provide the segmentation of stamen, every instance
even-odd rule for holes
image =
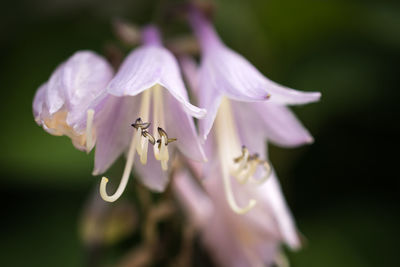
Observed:
[[[100,187],[100,194],[103,199],[104,200],[108,202],[113,202],[115,201],[121,196],[125,189],[131,173],[134,161],[135,155],[135,149],[137,141],[137,134],[134,134],[131,142],[129,150],[127,159],[122,177],[119,185],[118,188],[114,194],[110,196],[107,193],[106,186],[108,182],[108,178],[104,177],[103,176],[101,182]]]
[[[232,176],[234,176],[237,180],[239,182],[242,184],[246,183],[248,181],[243,179],[242,179],[239,177],[242,172],[248,167],[249,152],[247,148],[244,145],[242,148],[242,155],[236,158],[234,158],[234,162],[239,164],[238,168],[232,172]]]
[[[259,160],[258,165],[262,165],[265,171],[265,173],[263,177],[259,179],[255,179],[252,175],[252,179],[255,183],[259,184],[262,184],[266,182],[270,176],[272,172],[272,170],[271,166],[268,161],[264,160]]]
[[[136,129],[140,128],[139,127],[143,129],[144,130],[145,130],[152,124],[149,122],[144,123],[140,117],[136,119],[135,123],[134,123],[130,125]]]
[[[148,141],[153,145],[155,145],[155,139],[151,134],[146,131],[142,131],[142,136],[146,137],[147,139],[148,137]]]
[[[87,153],[89,153],[93,145],[93,139],[92,141],[93,135],[92,130],[94,114],[94,110],[93,109],[89,109],[87,112],[87,116],[86,131],[86,149]]]
[[[253,208],[256,204],[256,199],[250,199],[248,203],[245,207],[239,207],[235,199],[230,180],[231,178],[229,172],[230,166],[232,165],[231,160],[228,156],[236,153],[235,148],[238,146],[234,146],[239,143],[236,133],[235,125],[231,110],[229,101],[226,99],[222,99],[220,107],[216,119],[218,152],[221,165],[222,169],[222,175],[224,186],[225,194],[229,205],[233,211],[239,214],[243,214],[247,212]]]
[[[100,188],[100,194],[103,199],[108,202],[113,202],[117,200],[121,196],[124,191],[126,187],[132,170],[135,157],[135,151],[139,146],[142,151],[143,148],[140,142],[142,135],[142,128],[138,126],[138,130],[133,133],[124,170],[120,183],[116,191],[113,195],[109,196],[107,193],[106,186],[109,180],[105,177],[102,177]],[[142,94],[142,99],[141,104],[140,113],[145,120],[147,120],[149,111],[150,99],[150,90],[145,90]],[[136,122],[140,122],[141,121],[136,120]],[[141,156],[142,158],[142,153],[139,153]],[[146,127],[146,125],[143,126]]]
[[[147,162],[147,157],[148,145],[149,141],[148,138],[144,137],[143,136],[142,134],[141,142],[142,152],[140,155],[140,160],[143,165],[145,165]]]
[[[230,181],[230,176],[228,172],[227,173],[227,168],[223,166],[222,168],[223,170],[223,179],[225,192],[227,200],[229,205],[233,211],[239,214],[244,214],[251,210],[256,204],[256,200],[252,199],[250,199],[247,205],[248,206],[242,207],[244,208],[238,206],[234,198],[233,192]]]

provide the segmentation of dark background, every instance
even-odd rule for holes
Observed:
[[[398,1],[270,0],[220,0],[216,2],[217,9],[215,23],[220,35],[230,47],[242,54],[271,79],[296,89],[322,92],[322,100],[318,103],[294,108],[299,117],[314,135],[316,141],[313,145],[295,149],[271,148],[271,157],[283,185],[283,189],[300,229],[307,241],[304,249],[296,253],[288,252],[292,266],[395,266],[398,261],[399,216],[398,209],[399,152],[398,148],[399,122],[400,5]],[[97,188],[100,178],[91,176],[93,156],[75,150],[67,138],[50,136],[35,124],[32,113],[32,101],[35,91],[49,76],[56,66],[77,50],[88,49],[103,53],[105,45],[116,41],[110,23],[112,18],[121,17],[142,25],[153,18],[156,1],[18,0],[2,2],[0,13],[0,84],[1,88],[0,181],[1,218],[0,223],[0,266],[83,266],[86,257],[79,233],[79,222],[85,202]],[[117,244],[104,252],[105,262],[112,262],[119,248]]]

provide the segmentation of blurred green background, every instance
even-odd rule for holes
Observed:
[[[284,191],[300,230],[308,241],[306,247],[298,253],[288,253],[292,266],[395,266],[398,262],[399,215],[398,211],[399,189],[398,158],[399,114],[400,10],[399,1],[291,0],[218,0],[215,21],[218,31],[228,45],[242,54],[271,79],[297,89],[322,92],[322,102],[294,109],[316,139],[313,145],[296,149],[271,148],[271,157],[282,182]],[[0,226],[0,266],[86,266],[85,251],[79,235],[79,221],[85,203],[97,188],[100,178],[91,176],[93,156],[75,150],[68,139],[49,135],[35,124],[32,113],[32,99],[37,88],[46,80],[57,65],[77,50],[88,49],[103,53],[106,45],[115,41],[110,22],[116,16],[140,24],[150,21],[158,1],[35,0],[3,1],[0,13],[0,78],[2,90],[0,148],[0,196],[2,207]],[[113,258],[120,247],[106,249],[103,256]]]

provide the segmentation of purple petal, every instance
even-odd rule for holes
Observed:
[[[67,124],[72,125],[82,118],[86,118],[86,110],[93,105],[93,102],[98,102],[106,96],[106,86],[112,78],[114,73],[110,64],[102,57],[91,51],[81,51],[74,54],[66,63],[63,70],[64,79],[63,81],[66,92],[67,101],[67,107],[69,111],[67,118]]]
[[[35,120],[40,126],[41,124],[40,117],[42,113],[43,107],[43,105],[45,101],[45,96],[47,87],[47,83],[43,83],[36,92],[34,97],[33,106],[33,112]]]
[[[187,83],[190,87],[191,91],[196,94],[200,93],[198,91],[198,78],[199,80],[198,66],[194,59],[192,57],[188,56],[183,56],[179,58],[179,62],[181,66],[182,71],[184,75],[184,77]]]
[[[192,116],[197,118],[205,116],[205,110],[195,107],[189,103],[187,93],[183,83],[176,59],[174,57],[166,48],[150,45],[148,46],[143,46],[133,51],[126,59],[115,77],[110,83],[107,90],[112,94],[117,96],[128,95],[136,95],[145,90],[157,84],[159,84],[167,89],[183,106],[186,112]]]
[[[63,82],[63,71],[65,63],[62,63],[62,64],[58,66],[51,76],[47,83],[46,98],[46,99],[45,103],[48,108],[48,111],[50,115],[51,115],[58,111],[64,105],[65,101],[65,90]]]
[[[140,163],[139,156],[136,154],[137,159],[135,159],[134,170],[139,176],[138,177],[145,186],[154,191],[159,192],[163,192],[165,189],[169,181],[168,172],[162,170],[160,161],[156,160],[154,154],[153,147],[149,145],[147,161],[146,165],[143,165]],[[169,166],[170,164],[172,162],[169,162]]]
[[[193,120],[188,114],[184,112],[181,105],[175,98],[168,94],[164,93],[166,104],[164,113],[166,117],[166,130],[170,137],[177,138],[175,144],[184,155],[189,158],[200,161],[205,161],[206,159],[203,149],[199,141],[198,137]]]
[[[100,120],[97,125],[97,136],[95,156],[95,165],[93,175],[97,175],[105,172],[118,157],[128,148],[133,134],[134,128],[130,126],[137,116],[139,108],[139,98],[135,97],[116,97],[110,96],[99,115]]]
[[[67,119],[67,124],[72,126],[79,121],[86,118],[86,111],[95,99],[99,99],[101,97],[105,97],[106,93],[106,86],[111,79],[113,74],[112,66],[102,57],[91,51],[78,51],[65,62],[58,66],[51,76],[47,84],[46,97],[46,104],[49,114],[52,115],[63,107],[67,110],[68,114]]]
[[[296,117],[290,109],[285,106],[278,104],[267,102],[246,103],[233,101],[232,106],[234,110],[236,121],[238,125],[239,131],[247,135],[244,139],[250,142],[256,139],[260,139],[264,142],[266,137],[271,142],[284,147],[292,147],[310,143],[313,143],[313,138]]]
[[[267,182],[261,186],[260,191],[264,192],[260,196],[262,203],[259,203],[259,205],[268,205],[269,209],[273,212],[276,222],[278,228],[283,239],[289,247],[293,249],[297,249],[301,246],[300,242],[294,222],[293,218],[289,210],[282,194],[281,188],[277,178],[274,172],[271,175],[271,176]]]
[[[206,193],[202,189],[199,184],[195,182],[194,178],[190,176],[189,172],[186,170],[182,170],[177,172],[174,176],[173,181],[173,185],[174,191],[177,196],[194,224],[199,226],[203,226],[208,223],[210,218],[213,207],[212,203]]]

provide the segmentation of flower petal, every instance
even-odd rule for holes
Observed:
[[[33,106],[33,112],[35,120],[40,126],[42,123],[40,120],[43,108],[43,105],[45,101],[46,91],[47,87],[47,83],[43,83],[36,92],[34,97]]]
[[[190,176],[189,172],[186,170],[180,170],[174,175],[173,182],[173,187],[176,194],[194,224],[201,227],[206,225],[209,221],[209,219],[213,211],[213,207],[212,203],[207,195],[201,187],[195,182],[194,178]]]
[[[163,47],[150,45],[148,46],[143,46],[133,51],[126,59],[115,77],[108,86],[108,91],[112,94],[117,96],[128,95],[136,95],[145,90],[157,84],[159,84],[167,89],[184,107],[186,112],[192,116],[197,118],[205,116],[206,111],[194,106],[189,103],[187,93],[183,83],[177,62],[172,53]]]
[[[166,130],[170,137],[177,138],[177,141],[172,144],[175,144],[184,155],[189,158],[200,161],[205,161],[206,157],[203,150],[198,137],[193,120],[188,114],[184,112],[182,106],[174,97],[167,93],[164,93],[166,104],[164,112],[166,117]]]
[[[160,161],[156,161],[154,154],[153,147],[149,146],[146,165],[142,165],[139,159],[135,160],[134,171],[139,175],[138,177],[145,186],[152,190],[156,192],[163,192],[165,189],[169,181],[168,172],[162,170]]]
[[[188,56],[183,56],[179,58],[179,62],[185,79],[191,90],[193,92],[197,95],[199,93],[198,90],[198,85],[199,75],[198,71],[199,71],[198,65],[192,57]]]
[[[116,97],[110,96],[103,108],[99,114],[100,121],[97,124],[97,136],[95,156],[95,165],[93,175],[98,175],[105,172],[111,165],[124,151],[128,149],[134,130],[131,126],[131,124],[137,116],[139,105],[139,98],[131,97]]]
[[[48,109],[49,114],[51,115],[58,111],[64,105],[65,101],[65,90],[63,82],[63,73],[64,65],[67,63],[62,63],[62,64],[58,66],[51,76],[47,83],[46,98],[46,99],[45,103]]]
[[[269,209],[273,212],[276,222],[278,228],[283,239],[290,248],[294,249],[298,249],[301,245],[294,222],[293,218],[289,210],[282,194],[281,188],[277,178],[274,172],[271,175],[271,176],[267,182],[260,187],[260,190],[264,193],[259,195],[263,202],[258,205],[268,205],[268,209]]]
[[[267,102],[261,102],[249,103],[232,101],[232,105],[234,112],[236,121],[240,123],[240,127],[239,131],[243,132],[247,130],[245,134],[252,135],[244,138],[249,141],[259,138],[263,141],[266,138],[273,143],[285,147],[292,147],[312,143],[313,139],[309,132],[304,127],[288,107],[278,104]],[[255,135],[259,136],[256,138]]]
[[[86,120],[86,112],[88,108],[96,103],[96,104],[107,95],[106,88],[107,85],[112,78],[114,73],[112,67],[106,60],[106,59],[91,51],[79,51],[72,56],[66,63],[63,69],[63,81],[66,92],[68,113],[67,120],[67,124],[72,125],[83,119]]]

